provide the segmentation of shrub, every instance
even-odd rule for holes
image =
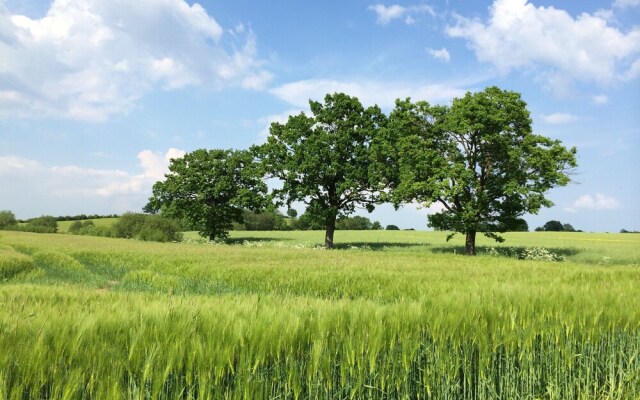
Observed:
[[[520,255],[519,259],[527,260],[550,261],[564,261],[564,257],[554,253],[544,248],[534,247],[525,248]]]
[[[392,225],[386,225],[386,230],[400,230],[400,228],[398,226],[390,224]]]
[[[157,215],[150,215],[135,213],[126,213],[113,225],[113,232],[114,236],[122,238],[135,238],[140,240],[165,242],[172,241],[180,241],[182,237],[179,222],[168,218]]]
[[[369,230],[373,229],[373,225],[369,218],[361,216],[355,216],[351,217],[344,217],[337,220],[336,225],[336,230]]]
[[[134,236],[136,239],[148,241],[169,242],[182,240],[182,234],[180,229],[180,225],[177,221],[156,215],[146,215],[144,223],[141,230]]]
[[[134,238],[143,228],[145,223],[145,219],[150,216],[144,214],[127,212],[120,217],[113,225],[115,236],[121,238]]]
[[[491,256],[498,256],[511,257],[523,260],[549,261],[560,262],[564,261],[564,257],[548,250],[544,248],[536,247],[531,247],[522,249],[501,247],[497,248],[492,247],[487,249],[486,253]]]
[[[57,233],[57,221],[55,217],[49,216],[42,216],[30,220],[24,225],[10,225],[5,227],[4,229],[9,230],[28,232],[41,233]]]
[[[47,228],[53,230],[53,232],[57,232],[57,221],[55,217],[51,216],[43,216],[29,220],[27,225]]]

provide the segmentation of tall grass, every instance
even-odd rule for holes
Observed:
[[[141,243],[136,241],[57,235],[38,235],[13,232],[0,235],[0,252],[26,261],[31,267],[6,279],[0,287],[0,398],[145,398],[259,399],[263,398],[446,399],[540,398],[557,399],[640,398],[640,270],[632,266],[540,262],[485,256],[471,258],[440,252],[418,252],[415,248],[395,247],[385,251],[363,250],[328,251],[272,246],[263,247]],[[367,242],[353,233],[352,245]]]

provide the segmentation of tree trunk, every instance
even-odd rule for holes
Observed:
[[[475,256],[476,254],[476,249],[475,245],[476,239],[476,230],[468,230],[466,233],[466,240],[465,244],[466,254]]]
[[[336,221],[337,215],[334,213],[328,213],[331,214],[327,216],[326,223],[325,241],[324,245],[326,249],[331,249],[334,247],[333,242],[334,234],[336,225]]]

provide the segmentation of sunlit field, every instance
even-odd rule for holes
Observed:
[[[320,250],[323,232],[231,232],[230,244],[207,244],[194,234],[185,234],[185,242],[165,244],[62,234],[38,234],[1,231],[0,240],[0,398],[247,399],[277,398],[282,399],[492,399],[496,398],[593,399],[640,399],[640,234],[540,233],[509,233],[503,245],[480,238],[477,257],[462,256],[463,240],[460,236],[447,243],[443,232],[393,231],[336,231],[337,250]],[[565,258],[562,262],[522,260],[512,256],[535,246]]]

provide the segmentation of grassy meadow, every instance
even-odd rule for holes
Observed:
[[[209,244],[189,232],[184,243],[159,243],[59,234],[40,234],[0,231],[0,398],[225,399],[640,399],[640,234],[542,233],[506,233],[507,242],[499,245],[480,238],[477,257],[461,256],[464,241],[460,236],[447,243],[443,232],[393,231],[336,231],[337,251],[321,250],[322,232],[231,232],[230,245]],[[519,260],[511,256],[529,247],[542,247],[565,258],[563,262]]]

